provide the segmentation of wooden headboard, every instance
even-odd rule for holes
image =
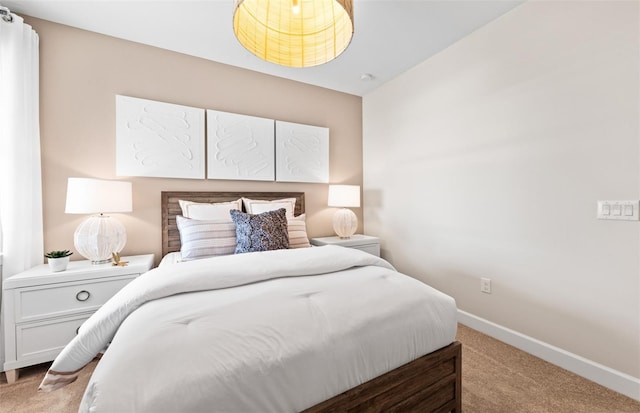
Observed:
[[[176,222],[176,216],[182,214],[178,200],[184,200],[205,203],[212,203],[233,201],[243,197],[260,200],[272,200],[286,198],[296,198],[294,215],[297,216],[305,212],[304,192],[163,192],[161,194],[162,227],[162,254],[163,258],[167,253],[179,251],[181,246],[179,233]]]

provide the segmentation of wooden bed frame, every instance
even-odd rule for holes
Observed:
[[[413,412],[428,413],[461,412],[461,345],[458,341],[426,355],[307,409],[303,413],[382,412],[396,412],[400,413]],[[178,200],[213,203],[232,201],[242,197],[263,200],[270,200],[296,197],[295,216],[305,212],[304,193],[300,192],[162,192],[161,196],[162,208],[162,255],[180,250],[180,239],[175,217],[181,213]]]

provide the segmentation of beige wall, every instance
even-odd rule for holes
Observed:
[[[460,309],[630,376],[640,379],[640,222],[596,221],[596,200],[640,199],[639,64],[639,2],[545,2],[529,1],[363,98],[364,183],[365,231],[382,237],[383,254],[402,270],[454,296]],[[492,279],[492,295],[480,293],[480,277]]]
[[[203,108],[220,110],[330,128],[330,182],[336,183],[362,184],[362,140],[361,97],[354,96],[254,72],[28,17],[25,21],[34,27],[40,37],[40,98],[45,250],[73,248],[73,231],[84,217],[64,214],[67,177],[92,177],[104,179],[125,179],[133,182],[133,213],[118,215],[127,229],[128,239],[124,254],[155,253],[157,262],[161,253],[160,208],[160,192],[164,190],[305,191],[309,236],[332,235],[331,221],[332,211],[326,205],[327,185],[239,181],[195,180],[115,177],[115,95],[119,94]],[[362,223],[361,209],[354,210]]]

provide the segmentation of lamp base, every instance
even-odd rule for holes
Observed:
[[[93,261],[92,259],[91,264],[92,265],[100,265],[110,263],[112,262],[112,259],[110,257],[109,259],[99,260]]]
[[[103,264],[111,261],[112,253],[117,253],[121,252],[125,245],[127,240],[125,227],[118,220],[112,217],[100,214],[89,217],[79,225],[74,234],[74,245],[79,254],[91,261],[91,264]]]
[[[336,234],[342,239],[347,239],[351,237],[357,230],[358,222],[357,217],[354,212],[346,208],[342,208],[335,212],[333,219],[333,228]]]

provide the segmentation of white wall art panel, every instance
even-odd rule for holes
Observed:
[[[204,109],[117,95],[116,100],[116,175],[121,176],[138,176],[201,179],[205,178],[204,144]]]
[[[296,182],[329,183],[329,128],[276,121],[276,180],[280,182]]]
[[[273,181],[275,177],[274,152],[274,120],[211,110],[207,110],[207,119],[208,159],[207,178],[215,179]]]

